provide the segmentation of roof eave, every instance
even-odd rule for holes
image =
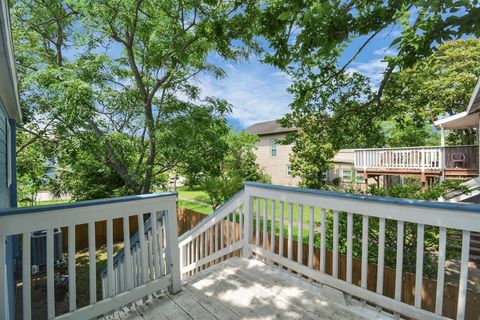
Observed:
[[[9,117],[21,122],[22,114],[19,102],[18,86],[16,68],[13,45],[10,26],[10,19],[8,5],[6,1],[2,1],[0,8],[1,19],[0,32],[1,42],[4,52],[0,58],[0,70],[1,74],[0,81],[6,90],[2,92],[2,96],[4,105]]]

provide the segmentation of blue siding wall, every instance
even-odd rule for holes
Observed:
[[[16,257],[19,257],[19,235],[8,237],[9,253],[7,263],[8,280],[9,298],[9,310],[11,319],[15,319],[15,287],[14,276],[15,266],[14,262]],[[10,207],[17,207],[17,194],[16,171],[16,121],[13,119],[9,119],[10,125],[10,150],[6,151],[11,153],[10,162],[11,172],[6,173],[11,175],[11,184],[8,191],[9,193],[9,201]]]
[[[16,152],[15,147],[15,120],[9,119],[1,101],[0,102],[0,208],[16,207],[16,185],[15,174],[11,174],[15,172],[15,156]],[[10,318],[14,319],[15,302],[14,299],[14,257],[18,252],[18,236],[7,237],[6,243],[7,267],[8,302],[10,314]],[[11,168],[13,169],[9,172],[8,168],[8,153],[10,153]],[[10,188],[8,185],[8,175],[12,175]],[[6,141],[10,137],[10,150],[8,150],[9,143]],[[8,129],[11,132],[8,134]]]

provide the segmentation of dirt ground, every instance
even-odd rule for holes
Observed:
[[[77,299],[77,308],[88,305],[89,303],[89,260],[88,249],[82,249],[76,253],[76,277]],[[42,274],[37,278],[32,277],[31,289],[32,295],[32,318],[40,320],[47,319],[46,284],[46,275]],[[102,294],[100,272],[105,268],[107,256],[106,246],[98,247],[96,252],[97,288],[97,298],[101,298]],[[16,288],[16,319],[23,320],[23,283],[19,282]],[[55,304],[55,310],[57,316],[68,312],[69,304],[68,295],[64,295],[63,299],[56,297],[58,300]],[[66,267],[61,269],[57,268],[55,271],[55,276],[68,274],[68,270]],[[114,244],[114,255],[123,248],[123,242]],[[64,255],[66,259],[68,255]]]

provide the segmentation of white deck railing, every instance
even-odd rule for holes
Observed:
[[[109,312],[157,291],[168,288],[173,292],[180,291],[180,280],[176,212],[176,193],[165,193],[165,194],[138,196],[42,207],[20,208],[0,211],[0,319],[8,319],[6,297],[5,240],[7,236],[20,235],[22,239],[23,314],[23,319],[36,318],[32,315],[31,268],[31,232],[46,230],[46,299],[48,319],[89,319]],[[68,241],[69,313],[59,314],[55,309],[54,228],[68,227]],[[88,283],[89,305],[77,308],[76,268],[75,259],[75,227],[83,224],[88,224],[89,264],[89,278]],[[135,252],[125,249],[123,258],[125,262],[123,287],[118,287],[116,277],[119,273],[115,273],[113,247],[113,219],[123,219],[123,234],[125,247],[130,248],[129,219],[132,215],[138,219],[139,233],[139,246]],[[95,222],[106,221],[107,277],[104,290],[108,293],[104,299],[97,299],[97,286]],[[144,214],[152,216],[154,221],[162,220],[161,227],[153,224],[147,240],[144,235]],[[137,260],[138,268],[134,268],[133,260]]]
[[[166,257],[166,248],[167,244],[166,239],[166,211],[161,211],[156,213],[157,222],[153,225],[150,217],[128,242],[130,250],[126,251],[128,247],[126,243],[124,248],[114,256],[113,265],[114,282],[113,284],[113,294],[116,295],[128,290],[128,280],[126,274],[133,273],[132,278],[134,288],[144,283],[143,275],[147,274],[154,278],[158,278],[168,274],[170,266],[167,262]],[[107,298],[112,294],[109,290],[109,280],[108,267],[101,272],[102,293],[103,299]],[[146,251],[147,271],[145,272],[143,267],[142,242]],[[128,264],[132,265],[127,273],[126,269]],[[127,253],[131,258],[128,263]]]
[[[180,290],[180,277],[185,278],[233,255],[260,257],[307,278],[338,290],[351,297],[406,317],[424,319],[441,319],[442,315],[455,313],[457,319],[465,319],[469,311],[466,303],[469,265],[470,232],[480,232],[480,206],[425,202],[347,194],[250,183],[246,183],[244,189],[179,239],[176,239],[175,194],[131,198],[29,209],[16,209],[0,212],[0,305],[0,319],[7,318],[5,268],[5,236],[22,234],[23,284],[23,319],[31,319],[30,233],[39,230],[47,230],[47,290],[48,318],[92,318],[119,308],[131,302],[168,287],[174,292]],[[75,227],[81,224],[89,224],[89,252],[91,261],[95,261],[95,222],[107,220],[107,269],[103,284],[106,297],[100,301],[96,296],[96,264],[91,262],[89,282],[90,304],[77,309],[75,279]],[[54,272],[54,228],[68,226],[68,272],[71,276],[69,286],[69,313],[59,315],[55,313]],[[458,295],[445,296],[446,280],[447,235],[450,231],[461,235],[459,275],[448,280],[458,282]],[[425,279],[424,260],[432,252],[426,252],[432,241],[437,242],[436,261],[432,266],[436,278],[435,293],[426,300],[435,301],[433,313],[425,309],[422,291]],[[136,237],[130,238],[128,223],[123,224],[125,250],[114,259],[113,252],[113,219],[122,218],[125,223],[131,215],[137,217],[139,230]],[[413,305],[404,300],[404,270],[413,267],[415,281]],[[395,274],[393,285],[383,278],[388,260]],[[391,298],[384,290],[386,284],[395,288]],[[144,223],[144,213],[151,214],[153,224]],[[427,236],[433,227],[439,235],[433,240]],[[414,241],[413,251],[405,249],[406,241]],[[374,279],[367,277],[372,267],[377,271]],[[372,257],[369,251],[374,249],[376,264],[369,263]],[[358,284],[353,279],[360,273]],[[386,252],[395,247],[395,254]],[[408,256],[410,265],[403,264]]]
[[[408,317],[423,319],[437,319],[442,317],[443,305],[447,230],[456,230],[462,234],[458,300],[457,305],[457,319],[464,319],[466,314],[466,300],[470,239],[470,232],[480,232],[480,206],[425,202],[337,193],[248,183],[245,188],[245,195],[248,205],[245,228],[245,238],[252,252],[307,277],[378,306]],[[437,278],[436,296],[428,299],[436,299],[434,313],[422,309],[422,288],[424,260],[424,238],[425,228],[431,226],[439,228]],[[413,306],[402,302],[402,295],[404,244],[404,232],[406,223],[416,225],[415,299]],[[394,221],[397,225],[395,295],[393,299],[383,295],[385,250],[385,227],[387,221]],[[283,229],[286,220],[288,232],[288,255],[284,258],[283,248],[274,249],[271,245],[268,251],[264,240],[261,247],[258,241],[258,233],[256,243],[252,243],[253,233],[253,217],[255,217],[257,231],[263,214],[263,220],[270,219],[270,226],[279,223],[280,236],[279,243],[283,244]],[[359,234],[354,240],[353,230],[354,216],[361,217],[361,286],[352,283],[353,262],[352,264],[353,240],[358,241]],[[303,246],[298,246],[298,261],[291,260],[293,219],[298,229],[308,234],[307,266],[303,264],[302,251]],[[346,281],[339,279],[339,219],[346,219]],[[368,269],[368,250],[371,245],[377,246],[378,254],[376,292],[367,289]],[[320,209],[320,266],[318,270],[313,267],[315,233],[314,212],[316,208]],[[326,234],[333,234],[332,245],[332,275],[326,274],[326,261],[325,256],[327,245]],[[369,235],[369,219],[378,219],[378,236],[372,243]],[[278,202],[277,208],[288,208],[288,219],[284,219],[282,209],[277,213],[273,204]],[[329,214],[333,220],[332,230],[327,230],[326,218]],[[273,203],[263,208],[259,207],[260,200]],[[308,226],[302,225],[307,213],[310,221]],[[294,206],[298,206],[298,211],[294,220]]]
[[[228,203],[180,238],[181,272],[184,279],[202,268],[206,268],[234,252],[242,252],[244,257],[256,256],[267,260],[307,278],[339,290],[345,294],[402,316],[419,319],[441,319],[445,312],[444,308],[447,238],[447,232],[453,231],[461,234],[460,274],[456,280],[458,284],[458,298],[451,313],[456,311],[457,319],[465,319],[467,312],[466,305],[470,236],[470,232],[480,232],[480,206],[415,201],[338,193],[252,183],[246,183],[244,193],[238,194]],[[436,276],[436,293],[426,298],[435,301],[434,312],[422,309],[422,286],[424,279],[425,234],[433,226],[438,234],[438,262],[433,266]],[[405,277],[404,248],[407,232],[413,228],[416,247],[409,257],[414,259],[415,284],[413,305],[404,301],[402,285]],[[386,247],[396,247],[394,268],[395,276],[393,298],[384,294],[384,270],[386,257]],[[377,272],[373,283],[369,283],[369,249],[377,251],[375,268]],[[341,278],[340,248],[346,247],[346,258],[345,277]],[[361,249],[360,264],[354,263],[354,245]],[[392,233],[392,226],[396,243],[386,243],[386,232]],[[228,230],[243,230],[232,239]],[[361,273],[359,283],[353,282],[353,275]],[[295,237],[295,229],[297,234],[303,234],[302,238]],[[340,238],[346,239],[346,243],[341,243]],[[354,270],[354,265],[358,266],[359,270]],[[304,247],[305,240],[309,245]]]
[[[356,169],[403,169],[426,170],[441,170],[444,166],[444,148],[440,147],[411,147],[407,148],[386,148],[358,149],[354,150],[354,165]]]
[[[244,247],[244,223],[245,219],[244,214],[244,192],[242,191],[235,195],[213,213],[204,219],[192,229],[184,234],[179,238],[179,242],[181,273],[183,279],[199,271],[212,264],[223,260],[229,257],[240,249]]]

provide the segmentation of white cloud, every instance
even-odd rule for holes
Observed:
[[[386,47],[382,47],[384,48],[375,49],[373,53],[376,55],[384,57],[385,56],[394,56],[398,54],[398,50],[396,50],[392,48]]]
[[[290,85],[291,81],[288,76],[273,67],[256,60],[233,65],[227,64],[225,69],[227,73],[226,79],[216,79],[209,75],[201,75],[198,80],[198,84],[202,90],[202,96],[213,96],[224,99],[233,105],[232,117],[240,123],[242,127],[247,127],[257,122],[276,119],[281,117],[290,110],[289,105],[292,99],[286,90]]]
[[[357,72],[362,74],[371,79],[373,85],[378,86],[380,82],[383,78],[383,74],[387,65],[387,63],[378,57],[377,59],[372,59],[366,62],[357,62],[353,63],[351,67],[346,71],[351,72]]]

